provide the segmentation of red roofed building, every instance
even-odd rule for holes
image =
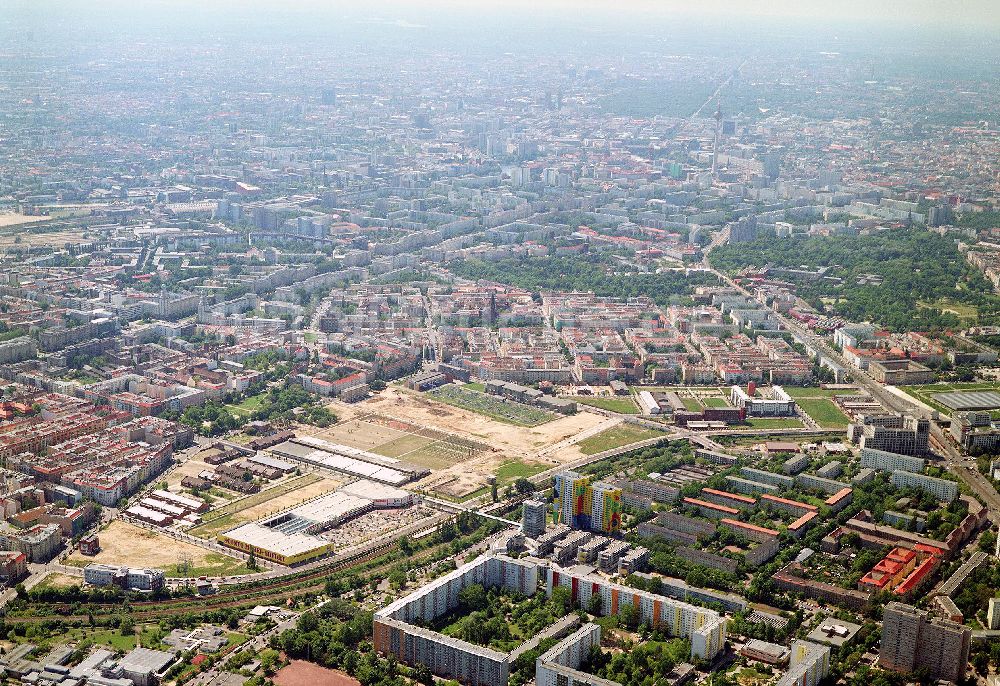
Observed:
[[[853,488],[845,487],[825,500],[825,504],[834,512],[838,512],[848,505],[853,500]]]
[[[812,512],[818,512],[818,508],[813,505],[768,494],[763,494],[760,498],[760,504],[766,508],[772,508],[782,510],[790,513],[796,516],[800,516]]]
[[[724,518],[720,520],[720,525],[724,528],[740,535],[742,535],[751,540],[764,543],[777,538],[779,534],[778,531],[758,526],[729,518]]]
[[[685,497],[682,502],[685,505],[698,509],[701,515],[711,518],[732,517],[739,516],[740,511],[734,508],[709,502],[708,501]]]
[[[809,527],[815,523],[819,516],[818,512],[813,511],[805,513],[791,524],[789,525],[788,530],[789,533],[797,538],[802,538]]]

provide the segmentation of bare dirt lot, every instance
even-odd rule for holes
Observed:
[[[0,213],[0,228],[49,220],[51,217],[43,216],[34,216],[15,213]]]
[[[433,400],[421,394],[396,386],[392,386],[373,398],[360,404],[366,410],[469,438],[486,444],[510,457],[530,458],[547,446],[561,441],[602,422],[604,418],[594,414],[585,412],[563,417],[535,427],[522,427],[495,421],[476,413]]]
[[[96,556],[85,556],[76,551],[67,560],[67,565],[84,566],[93,562],[162,569],[170,573],[182,559],[190,559],[192,568],[199,570],[201,574],[221,575],[235,573],[236,569],[244,567],[242,562],[218,552],[210,551],[193,544],[176,540],[167,535],[136,526],[116,519],[99,533],[101,550]]]
[[[496,474],[502,465],[515,461],[531,465],[556,466],[581,455],[572,444],[576,437],[618,422],[593,413],[585,412],[558,418],[535,427],[518,426],[493,420],[480,414],[437,401],[425,395],[397,386],[392,386],[373,398],[354,405],[345,413],[337,412],[346,421],[317,434],[332,441],[348,444],[429,468],[435,472],[416,485],[443,495],[460,498],[485,487],[487,476]]]
[[[361,686],[361,682],[345,673],[335,670],[325,668],[315,664],[299,660],[292,660],[288,665],[277,672],[273,678],[275,686]]]

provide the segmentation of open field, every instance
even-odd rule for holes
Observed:
[[[73,586],[83,586],[83,578],[57,572],[51,572],[32,588],[39,590],[50,589],[67,588]]]
[[[791,417],[752,417],[747,419],[746,423],[753,428],[766,429],[776,429],[803,428],[803,423],[799,419]]]
[[[530,457],[539,450],[574,436],[605,421],[603,417],[590,413],[583,412],[567,416],[558,416],[551,421],[532,427],[520,427],[490,419],[480,414],[437,401],[432,397],[397,386],[391,386],[377,396],[356,405],[357,410],[373,413],[449,436],[454,440],[467,440],[483,446],[483,455],[502,453],[515,457]],[[496,463],[503,462],[502,455],[497,455]]]
[[[400,420],[372,414],[363,415],[321,431],[313,433],[327,440],[368,450],[375,453],[434,470],[444,469],[489,450],[485,444],[433,429],[422,427]]]
[[[39,216],[27,215],[16,213],[0,213],[0,228],[25,224],[35,223],[50,220],[52,217],[44,216]]]
[[[964,324],[975,324],[978,318],[978,308],[974,305],[966,303],[960,303],[947,298],[944,298],[931,302],[918,301],[918,306],[921,307],[937,309],[947,313],[953,314],[959,318]]]
[[[285,510],[311,498],[327,493],[336,489],[340,482],[314,474],[308,474],[301,477],[290,479],[277,486],[221,506],[206,513],[203,517],[203,523],[188,530],[189,534],[203,538],[213,538],[219,533],[245,522],[252,521]]]
[[[847,417],[834,402],[826,398],[798,398],[797,405],[807,414],[822,428],[846,428],[850,422]]]
[[[445,403],[481,414],[491,419],[521,426],[537,426],[556,418],[554,413],[511,400],[449,384],[427,392],[428,396]]]
[[[580,452],[569,440],[608,421],[606,417],[590,412],[580,412],[574,415],[558,416],[539,426],[524,427],[493,420],[480,414],[438,401],[431,396],[406,389],[398,385],[392,385],[376,396],[350,406],[344,404],[344,417],[351,417],[356,429],[351,435],[343,431],[344,423],[326,430],[309,432],[321,437],[351,445],[354,438],[364,441],[365,427],[371,423],[387,424],[397,432],[381,438],[374,452],[397,451],[395,446],[388,448],[384,444],[409,434],[438,440],[397,456],[404,461],[429,467],[435,473],[416,484],[418,488],[425,488],[443,497],[462,498],[486,485],[486,477],[495,474],[503,463],[516,460],[528,463],[539,462],[550,468],[580,457]],[[344,438],[338,440],[327,435],[341,431]]]
[[[0,233],[0,250],[5,251],[13,247],[21,248],[38,247],[44,247],[61,248],[65,246],[84,242],[83,233],[78,231],[55,231],[46,233],[40,232],[22,231],[16,232],[12,230]]]
[[[806,398],[830,398],[836,395],[849,395],[857,393],[857,389],[853,388],[844,390],[814,387],[783,386],[783,388],[793,399]]]
[[[630,397],[610,396],[576,396],[562,396],[574,401],[581,405],[586,405],[609,411],[625,414],[638,414],[639,410],[634,400]]]
[[[522,478],[527,478],[543,471],[548,467],[546,465],[537,463],[525,463],[520,461],[512,460],[501,464],[495,473],[498,484],[504,484]]]
[[[585,455],[590,455],[640,441],[666,435],[659,431],[645,427],[624,423],[582,440],[577,445],[581,453]]]
[[[83,567],[93,562],[161,569],[169,576],[179,576],[177,566],[183,560],[190,560],[189,576],[223,576],[248,573],[245,564],[239,560],[217,552],[212,552],[193,544],[176,540],[166,535],[116,519],[100,532],[101,551],[95,556],[85,556],[76,551],[67,558],[68,565]]]
[[[377,448],[393,441],[407,436],[407,432],[380,424],[366,421],[362,418],[358,418],[336,424],[325,429],[309,432],[329,441],[375,452]]]
[[[717,397],[706,397],[702,399],[702,404],[707,408],[726,408],[731,407],[730,403],[726,399]]]

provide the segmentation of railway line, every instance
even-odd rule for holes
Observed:
[[[172,598],[155,601],[139,601],[127,603],[132,609],[131,616],[137,620],[154,620],[164,616],[174,616],[197,611],[230,609],[244,606],[266,604],[270,600],[283,600],[288,593],[302,594],[322,591],[328,578],[333,574],[346,570],[377,558],[395,548],[397,541],[389,540],[301,575],[283,577],[272,582],[264,582],[239,590],[226,591],[208,596]],[[90,614],[76,615],[68,614],[69,608],[77,603],[62,603],[52,606],[56,611],[46,615],[24,616],[3,616],[3,622],[8,625],[45,623],[49,621],[72,622],[90,622]],[[120,608],[124,602],[120,599],[110,602],[82,602],[78,604],[97,609]],[[387,569],[397,562],[396,561],[375,567],[372,571]],[[440,547],[436,546],[426,552],[434,552]],[[66,613],[58,612],[62,608]]]

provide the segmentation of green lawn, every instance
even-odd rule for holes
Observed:
[[[248,416],[262,405],[266,397],[267,393],[262,393],[257,395],[246,398],[240,402],[235,404],[227,404],[223,406],[234,414],[244,416]]]
[[[514,481],[520,478],[527,478],[545,470],[548,466],[541,464],[529,464],[516,460],[512,460],[503,463],[499,466],[495,474],[498,484]]]
[[[832,400],[822,398],[801,398],[796,401],[800,408],[823,428],[846,428],[850,422],[847,417]]]
[[[941,310],[955,315],[965,323],[970,324],[974,324],[978,318],[978,309],[975,305],[964,303],[960,303],[947,298],[943,298],[929,303],[922,301],[918,301],[918,306]]]
[[[644,440],[664,436],[663,432],[657,430],[631,424],[621,424],[584,439],[576,444],[584,455],[591,455]]]
[[[753,417],[746,420],[746,424],[754,428],[763,429],[774,429],[797,428],[803,428],[802,422],[796,418],[787,417],[763,418]]]
[[[449,384],[428,391],[425,395],[441,402],[478,413],[500,422],[529,427],[540,425],[556,418],[556,414],[521,403],[469,389],[465,386]]]
[[[706,397],[702,399],[703,405],[707,408],[727,408],[731,406],[726,399],[718,397]]]
[[[463,386],[464,388],[481,392],[485,392],[485,384],[480,382],[469,382]]]
[[[583,396],[573,396],[567,398],[580,404],[594,407],[613,412],[625,414],[638,414],[639,410],[634,401],[629,397],[615,397],[603,396],[599,397]]]
[[[700,412],[702,409],[702,405],[695,398],[687,396],[681,396],[681,400],[688,411],[695,412]]]
[[[802,387],[784,386],[782,387],[793,399],[806,398],[829,398],[835,395],[841,395],[850,394],[856,392],[855,390],[846,390],[828,389],[816,387]]]
[[[232,576],[251,573],[244,562],[220,553],[210,553],[205,556],[205,564],[198,566],[192,566],[186,570],[181,570],[177,564],[170,565],[164,569],[165,576],[171,578],[177,578],[207,576]]]
[[[116,651],[125,652],[132,650],[137,646],[134,631],[125,636],[120,635],[119,631],[115,629],[82,630],[80,637],[91,640],[95,645],[107,646]],[[142,626],[141,633],[141,639],[142,647],[158,649],[166,647],[157,639],[164,634],[154,625]]]

